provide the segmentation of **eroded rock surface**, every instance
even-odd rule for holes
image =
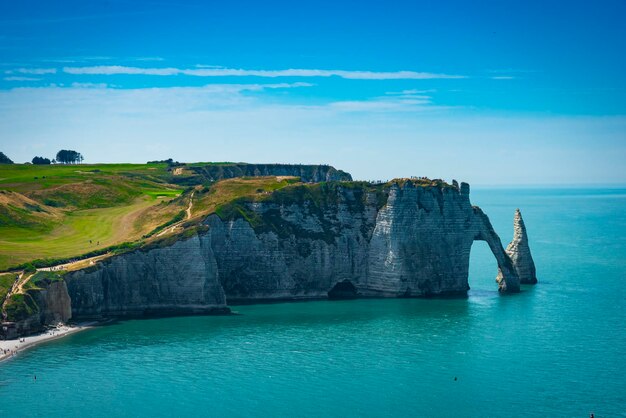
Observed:
[[[488,243],[503,274],[499,282],[501,291],[519,292],[519,279],[486,215],[478,208],[470,206],[469,187],[423,187],[407,182],[402,185],[394,184],[386,192],[386,203],[379,207],[380,198],[365,189],[338,186],[333,197],[314,205],[309,199],[298,202],[282,199],[248,204],[251,218],[260,219],[261,223],[254,228],[243,218],[224,220],[213,214],[207,221],[222,285],[230,302],[280,298],[289,299],[324,297],[338,282],[349,281],[356,287],[358,296],[375,297],[425,296],[464,294],[469,289],[468,274],[470,250],[474,240],[483,240]]]
[[[49,282],[42,283],[40,288],[29,289],[24,296],[32,300],[31,308],[32,312],[26,316],[21,317],[16,320],[14,324],[16,334],[22,336],[42,331],[46,325],[55,325],[59,323],[65,323],[72,318],[71,306],[71,302],[65,281],[60,280],[49,283]]]
[[[68,273],[64,276],[72,303],[72,315],[76,318],[88,318],[131,316],[209,313],[222,313],[227,312],[225,297],[221,286],[218,281],[215,260],[211,248],[204,245],[200,237],[196,236],[189,239],[177,242],[170,246],[146,251],[137,251],[112,258],[88,269]]]
[[[237,202],[235,210],[209,216],[204,222],[206,231],[168,246],[119,255],[86,270],[65,274],[74,318],[110,316],[137,316],[149,314],[206,313],[224,311],[227,303],[247,303],[271,300],[368,297],[399,297],[465,295],[469,288],[468,274],[471,245],[476,240],[486,240],[498,264],[498,283],[501,292],[518,292],[520,287],[519,273],[530,274],[529,270],[520,269],[529,254],[521,215],[516,225],[520,233],[515,264],[504,249],[487,216],[469,201],[469,184],[424,186],[412,181],[402,181],[383,188],[359,183],[334,183],[279,190],[267,199]]]
[[[514,217],[514,235],[513,239],[506,248],[506,252],[510,258],[522,284],[537,284],[536,270],[534,262],[529,248],[527,232],[520,210],[516,209]]]

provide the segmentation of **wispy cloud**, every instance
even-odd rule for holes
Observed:
[[[49,58],[47,59],[43,59],[41,60],[42,62],[53,63],[65,64],[70,63],[74,63],[79,62],[77,59],[73,58]]]
[[[84,89],[92,88],[105,89],[103,88],[113,87],[105,83],[72,83],[71,86],[73,88],[86,88]]]
[[[383,72],[365,71],[307,69],[263,70],[236,69],[230,68],[202,68],[184,69],[168,67],[164,68],[148,68],[121,66],[92,66],[88,67],[64,67],[63,71],[69,74],[80,75],[116,75],[120,74],[131,75],[142,75],[165,76],[183,75],[203,77],[244,77],[248,76],[272,78],[281,77],[330,77],[334,76],[346,79],[377,80],[412,79],[455,79],[466,78],[465,76],[423,72],[407,71]]]
[[[5,77],[4,80],[7,81],[39,81],[42,79],[38,78],[29,77],[17,76],[11,76],[9,77]]]
[[[137,61],[164,61],[164,58],[160,57],[138,57],[134,59]]]
[[[114,110],[124,108],[132,108],[139,111],[143,106],[152,108],[154,103],[160,103],[156,108],[162,108],[164,103],[176,103],[179,107],[178,112],[189,110],[191,103],[202,101],[217,107],[227,104],[231,104],[235,99],[239,102],[251,100],[254,96],[244,94],[250,92],[262,92],[267,90],[301,88],[315,86],[306,82],[282,83],[219,84],[212,84],[196,87],[182,87],[178,86],[129,89],[116,88],[117,86],[104,83],[80,83],[76,82],[66,86],[53,84],[43,87],[17,87],[7,90],[0,90],[0,97],[7,97],[11,95],[22,98],[29,97],[67,98],[80,97],[88,97],[95,103],[106,103],[117,98],[125,98],[110,108]],[[8,107],[16,106],[20,103],[27,104],[29,100],[17,100],[13,103],[7,100],[3,104]],[[133,99],[151,97],[140,104]],[[164,102],[160,102],[163,98],[167,98]],[[122,103],[127,99],[129,103]]]
[[[400,94],[391,96],[375,97],[369,99],[361,100],[335,101],[326,105],[329,109],[345,112],[406,112],[429,111],[447,109],[451,107],[438,106],[433,104],[430,96],[422,94],[412,94],[419,90],[406,90],[407,94]]]
[[[496,80],[508,80],[515,79],[515,77],[511,76],[494,76],[489,78]]]
[[[347,112],[406,112],[422,110],[432,110],[435,108],[429,105],[429,101],[423,100],[388,100],[375,99],[371,100],[351,101],[343,101],[333,102],[327,105],[329,108],[340,111]]]
[[[274,84],[211,84],[205,87],[181,87],[130,89],[70,87],[17,88],[0,91],[0,149],[23,162],[33,156],[32,143],[46,143],[47,155],[54,155],[60,145],[78,149],[91,161],[140,161],[172,157],[181,161],[213,160],[218,161],[255,161],[326,162],[344,168],[360,179],[421,175],[442,178],[456,178],[476,182],[494,182],[493,172],[504,173],[495,180],[504,183],[536,183],[623,181],[626,177],[623,170],[625,117],[506,116],[456,108],[441,111],[419,111],[439,107],[400,99],[394,95],[364,101],[350,100],[317,106],[303,106],[291,99],[285,102],[259,94],[247,94],[273,88],[294,88],[303,84],[278,83]],[[541,172],[507,170],[511,154],[522,164],[536,166]],[[416,111],[383,111],[395,106]],[[391,155],[389,149],[400,150]]]
[[[17,73],[22,74],[41,75],[50,74],[54,74],[58,71],[57,70],[56,68],[17,68],[19,69],[8,70],[4,72],[7,74],[13,74]]]
[[[401,96],[412,95],[425,94],[432,93],[436,91],[435,89],[420,90],[416,89],[409,89],[407,90],[386,92],[385,94],[388,95],[396,95]]]

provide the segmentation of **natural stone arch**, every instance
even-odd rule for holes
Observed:
[[[498,235],[493,228],[487,216],[483,213],[481,209],[474,207],[474,211],[476,226],[476,231],[473,241],[485,241],[488,245],[497,262],[498,272],[496,279],[500,293],[501,292],[515,293],[520,291],[520,282],[519,277],[508,254],[505,251]]]

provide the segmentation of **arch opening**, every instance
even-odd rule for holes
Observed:
[[[498,263],[490,247],[486,241],[480,240],[474,240],[470,248],[468,278],[468,282],[470,289],[467,295],[498,292],[498,287],[495,278],[499,271]]]

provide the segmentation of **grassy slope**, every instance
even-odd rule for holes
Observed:
[[[182,188],[168,183],[171,176],[165,164],[144,165],[134,164],[102,164],[65,166],[0,165],[0,254],[0,269],[41,258],[74,256],[107,246],[137,239],[181,210],[184,202],[174,205],[165,205],[160,202],[175,198],[182,192]]]
[[[275,191],[283,188],[287,186],[299,183],[299,179],[295,177],[244,177],[220,181],[210,188],[204,188],[198,191],[192,211],[192,216],[204,216],[215,211],[221,206],[238,198],[247,197],[253,198],[259,196],[265,196]]]
[[[174,183],[175,178],[165,164],[101,164],[95,165],[52,166],[16,165],[0,165],[0,270],[39,259],[60,259],[76,257],[114,245],[133,242],[139,244],[157,240],[157,234],[151,234],[154,230],[162,231],[164,225],[177,226],[189,203],[192,191]],[[198,220],[215,211],[218,207],[238,198],[266,195],[276,190],[298,182],[298,178],[282,177],[256,177],[224,180],[211,186],[196,185],[193,198],[192,219]],[[183,232],[183,225],[167,231],[167,235],[175,235]]]
[[[12,273],[7,274],[0,274],[0,306],[1,306],[7,294],[11,288],[16,279],[17,275]]]
[[[62,222],[56,223],[52,229],[40,231],[24,228],[0,227],[0,268],[10,265],[16,265],[36,258],[46,258],[69,257],[119,243],[133,240],[139,237],[149,229],[134,225],[134,220],[146,209],[159,202],[154,199],[145,198],[131,204],[117,207],[89,209],[69,212],[64,216]]]

